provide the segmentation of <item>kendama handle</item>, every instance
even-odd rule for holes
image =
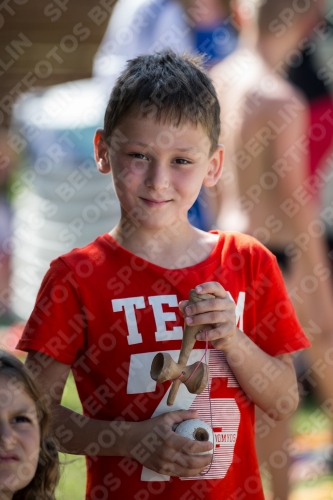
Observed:
[[[196,336],[198,332],[202,329],[202,325],[189,326],[185,322],[184,327],[184,331],[181,349],[178,361],[178,364],[183,367],[185,367],[188,361],[191,352],[193,348],[196,341]],[[204,294],[198,295],[194,290],[190,290],[190,296],[189,305],[204,300],[215,298],[215,296],[208,294]]]
[[[167,404],[168,406],[172,406],[174,404],[181,382],[180,380],[174,380],[172,383],[169,394],[167,400]]]
[[[196,341],[196,334],[202,329],[202,325],[189,326],[185,322],[182,344],[178,362],[178,364],[181,368],[185,367],[188,361],[191,352],[193,348]],[[176,380],[172,382],[172,383],[167,401],[167,405],[171,406],[174,404],[178,391],[180,384],[180,380]],[[215,298],[215,296],[210,294],[197,294],[193,288],[190,292],[189,304],[191,304],[204,300]]]

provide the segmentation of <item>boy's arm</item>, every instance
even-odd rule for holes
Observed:
[[[236,327],[235,304],[219,282],[211,282],[202,284],[196,288],[197,293],[215,294],[216,299],[204,300],[188,306],[188,301],[181,302],[180,307],[187,316],[185,320],[187,324],[196,325],[207,325],[207,330],[197,334],[197,340],[209,340],[215,348],[224,352],[227,360],[241,388],[249,399],[275,420],[282,420],[291,414],[297,407],[299,399],[297,383],[295,372],[291,358],[289,354],[274,357],[266,353],[259,347],[246,335]]]
[[[275,420],[281,420],[292,414],[297,408],[299,401],[299,395],[296,375],[290,353],[274,357],[266,353],[259,347],[240,330],[236,328],[236,338],[237,346],[226,352],[226,358],[241,387],[247,396],[262,410]]]
[[[27,356],[26,365],[33,376],[41,387],[43,394],[49,398],[52,405],[53,415],[54,432],[62,451],[73,454],[93,456],[120,456],[133,458],[148,468],[157,472],[174,476],[188,477],[199,474],[211,462],[211,455],[197,456],[189,455],[193,453],[199,453],[210,450],[213,446],[209,443],[193,441],[177,435],[172,429],[173,424],[196,417],[196,411],[180,411],[170,412],[155,418],[141,422],[109,421],[98,420],[83,416],[60,404],[65,384],[71,367],[43,354],[31,350]]]

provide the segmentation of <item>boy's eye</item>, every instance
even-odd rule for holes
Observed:
[[[174,161],[178,164],[184,165],[191,164],[191,161],[188,160],[184,158],[176,158]]]
[[[128,156],[130,156],[137,159],[142,160],[148,160],[148,159],[144,154],[140,153],[132,153]]]

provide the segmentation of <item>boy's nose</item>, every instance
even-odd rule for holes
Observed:
[[[157,191],[166,189],[169,185],[169,180],[166,168],[165,168],[160,164],[155,164],[148,170],[147,177],[145,181],[146,186],[153,189]]]

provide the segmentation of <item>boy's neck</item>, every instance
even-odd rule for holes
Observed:
[[[156,230],[152,229],[132,228],[131,234],[126,237],[126,231],[121,221],[110,233],[110,234],[121,246],[130,252],[143,258],[147,261],[164,268],[173,269],[188,267],[203,261],[209,256],[216,244],[218,236],[196,229],[188,223],[183,223]]]

